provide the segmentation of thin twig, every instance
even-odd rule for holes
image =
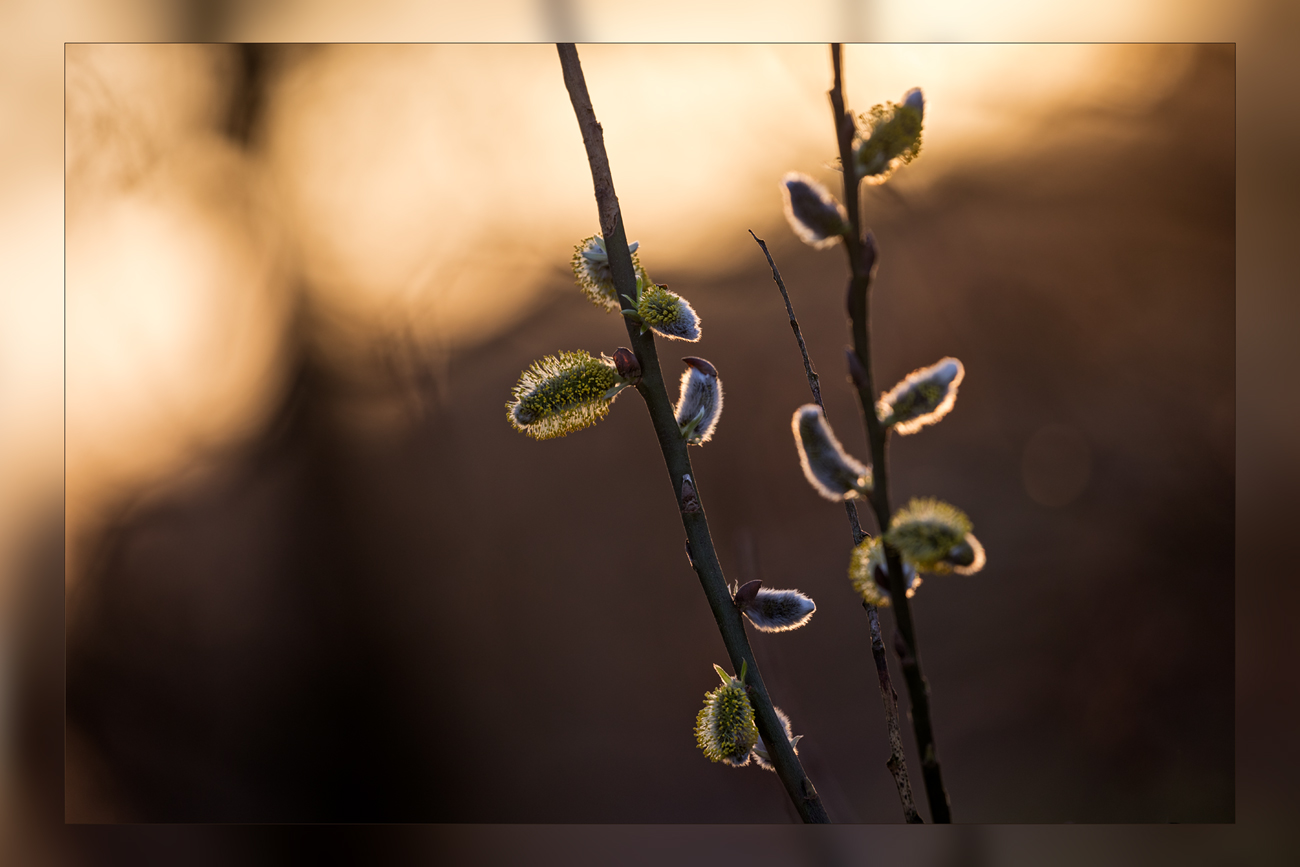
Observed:
[[[812,782],[808,779],[775,711],[748,641],[740,611],[734,603],[715,552],[704,513],[699,483],[693,475],[687,447],[676,422],[664,384],[652,333],[641,334],[639,326],[625,319],[631,346],[643,370],[637,389],[645,401],[665,460],[687,538],[688,553],[715,618],[735,672],[747,669],[746,682],[755,713],[755,720],[774,767],[804,822],[825,823],[830,821]],[[593,177],[601,227],[617,293],[635,297],[635,277],[600,126],[595,117],[576,49],[571,43],[557,45],[565,81],[584,140]],[[694,484],[695,497],[682,500],[683,479],[689,476]]]
[[[867,612],[871,635],[871,646],[878,677],[887,724],[891,754],[887,765],[896,784],[907,823],[919,823],[923,821],[917,812],[907,772],[905,757],[901,740],[897,696],[891,682],[876,607],[865,601],[863,605]],[[819,384],[819,377],[814,370],[784,282],[765,242],[749,230],[751,235],[765,254],[774,278],[784,300],[790,323],[800,349],[810,389],[817,405],[825,411]],[[863,542],[867,535],[862,531],[854,502],[848,499],[844,503],[855,546]]]
[[[817,404],[824,409],[819,382],[819,375],[814,371],[785,285],[778,269],[764,241],[756,236],[751,228],[748,231],[763,251],[773,274],[774,279],[783,298],[791,326],[798,343],[810,388]],[[855,538],[855,544],[862,540]]]
[[[873,236],[862,231],[857,171],[852,158],[853,118],[845,104],[842,75],[841,45],[833,44],[831,53],[835,81],[830,94],[844,180],[844,203],[852,230],[843,237],[851,271],[847,301],[855,345],[850,356],[850,372],[856,385],[872,454],[873,487],[870,499],[882,534],[889,527],[891,518],[888,489],[888,429],[881,425],[876,413],[870,346],[869,290],[877,259],[877,249]],[[884,547],[890,584],[890,593],[897,626],[896,646],[908,688],[914,732],[922,758],[922,771],[933,822],[951,822],[949,800],[944,786],[930,715],[928,684],[922,673],[901,559],[896,549],[885,542]]]

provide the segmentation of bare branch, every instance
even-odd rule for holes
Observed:
[[[652,332],[641,335],[639,327],[625,319],[631,344],[643,371],[636,388],[645,400],[661,447],[686,534],[690,561],[700,580],[736,672],[747,669],[746,683],[755,712],[755,720],[773,765],[803,821],[823,824],[830,821],[811,780],[807,777],[776,713],[748,641],[741,613],[734,603],[712,543],[696,476],[692,470],[686,444],[677,425],[664,384]],[[600,127],[591,104],[575,46],[561,43],[558,47],[564,78],[588,153],[601,224],[617,293],[635,297],[635,276]],[[697,509],[683,509],[683,479],[692,479]]]
[[[863,231],[859,203],[859,180],[852,150],[854,121],[846,108],[842,76],[842,48],[836,43],[831,49],[834,80],[830,96],[843,172],[845,206],[852,229],[844,238],[851,273],[846,299],[851,319],[856,363],[852,369],[872,453],[873,484],[871,501],[881,533],[888,529],[891,516],[888,483],[888,429],[882,426],[875,412],[876,395],[871,365],[869,292],[878,252],[873,236]],[[914,732],[922,758],[922,769],[932,820],[937,823],[951,822],[949,802],[944,785],[930,717],[929,688],[922,672],[900,555],[891,545],[884,544],[890,583],[891,606],[895,613],[898,637],[906,651],[898,653],[908,688]]]

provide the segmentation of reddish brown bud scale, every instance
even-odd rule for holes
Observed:
[[[682,362],[706,375],[713,377],[717,377],[717,372],[715,367],[705,359],[697,357],[683,357]]]
[[[640,364],[633,351],[625,347],[620,347],[614,354],[613,359],[615,367],[620,376],[625,380],[636,382],[640,379],[642,372]]]
[[[739,587],[733,598],[736,605],[743,608],[755,599],[762,584],[761,580],[755,579]]]

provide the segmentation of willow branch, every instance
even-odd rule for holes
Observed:
[[[734,603],[711,540],[699,484],[692,472],[687,446],[676,423],[662,375],[652,333],[641,334],[638,325],[625,319],[629,339],[643,371],[637,389],[645,401],[660,445],[686,533],[688,553],[716,621],[735,672],[747,668],[746,682],[755,712],[755,720],[774,768],[804,822],[825,823],[830,820],[810,779],[806,775],[776,713],[746,635],[741,612]],[[600,127],[590,100],[576,49],[571,43],[557,45],[564,79],[583,137],[592,173],[601,227],[617,293],[635,298],[635,275]],[[683,498],[683,479],[690,476],[696,496]]]
[[[872,454],[873,483],[871,501],[881,533],[889,527],[891,518],[888,482],[888,430],[878,420],[871,362],[869,292],[878,252],[873,236],[863,232],[859,204],[859,180],[852,152],[854,121],[845,104],[842,76],[842,53],[839,43],[832,46],[834,82],[830,95],[844,180],[844,202],[852,230],[843,237],[851,271],[846,303],[852,324],[854,345],[849,357],[850,372],[857,389]],[[945,790],[931,721],[929,686],[923,674],[906,589],[906,580],[898,550],[884,543],[892,606],[897,624],[896,648],[908,688],[914,732],[922,758],[922,771],[933,822],[951,822],[948,796]]]
[[[910,823],[924,823],[915,805],[905,762],[898,708],[898,696],[892,685],[888,670],[887,659],[880,628],[877,607],[863,601],[870,625],[872,650],[878,676],[878,682],[883,704],[886,708],[887,730],[891,753],[887,766],[894,778],[898,789],[906,821]]]
[[[887,766],[897,787],[905,818],[908,823],[919,823],[923,821],[917,812],[907,772],[900,731],[897,697],[890,678],[876,607],[864,600],[863,605],[868,615],[872,648],[886,720],[891,754]],[[792,330],[799,346],[808,382],[816,404],[825,412],[818,375],[814,370],[784,282],[764,241],[748,230],[763,251],[784,301]],[[844,503],[855,546],[865,540],[866,534],[862,531],[854,502],[848,499]]]

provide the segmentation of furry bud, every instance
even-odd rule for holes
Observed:
[[[764,632],[780,632],[794,630],[806,624],[817,608],[811,598],[796,590],[778,590],[766,588],[757,588],[753,598],[741,606],[744,614],[757,629]]]
[[[912,499],[907,507],[895,513],[885,538],[895,548],[917,569],[941,574],[955,571],[961,574],[972,574],[983,568],[986,559],[982,546],[971,533],[971,522],[965,514],[951,505],[935,499]]]
[[[729,676],[721,667],[714,665],[722,681],[722,685],[705,695],[705,704],[697,716],[695,734],[698,746],[710,761],[721,762],[737,767],[743,766],[750,761],[752,749],[758,740],[758,734],[754,719],[753,708],[743,683],[744,667],[739,679]]]
[[[844,208],[825,187],[809,176],[796,172],[789,172],[781,181],[785,215],[791,227],[804,242],[818,249],[826,248],[839,242],[849,227],[847,213]]]
[[[643,324],[643,331],[647,328],[664,337],[691,342],[697,342],[701,336],[699,318],[689,303],[680,296],[668,290],[666,285],[649,283],[640,293],[636,309],[637,314]]]
[[[688,365],[681,378],[679,400],[674,411],[676,420],[683,437],[688,444],[703,444],[711,439],[720,416],[723,402],[723,391],[715,367],[705,359],[694,357],[687,357],[682,359]]]
[[[914,433],[924,426],[936,423],[954,407],[958,388],[964,377],[964,367],[957,358],[945,357],[931,366],[915,370],[881,397],[876,406],[877,415],[883,426],[890,426],[901,435]]]
[[[827,500],[841,501],[853,498],[871,490],[870,469],[846,453],[826,420],[822,408],[814,404],[807,404],[797,409],[792,418],[792,428],[803,472],[810,484]]]

